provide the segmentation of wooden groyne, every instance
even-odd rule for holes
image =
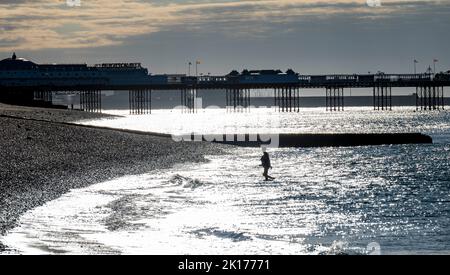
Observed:
[[[194,134],[176,135],[127,129],[122,129],[107,127],[80,124],[69,122],[60,122],[41,119],[29,118],[0,114],[0,117],[43,122],[72,126],[82,128],[90,128],[143,135],[170,138],[176,141],[206,141],[245,147],[258,147],[265,145],[275,147],[332,147],[382,145],[407,144],[430,144],[434,142],[430,136],[419,133],[354,133],[304,134],[289,133],[275,134],[231,134],[225,135],[221,134],[209,135]]]
[[[433,142],[430,136],[418,133],[341,133],[334,134],[278,134],[256,135],[223,135],[223,137],[218,136],[202,137],[206,141],[212,141],[212,137],[216,137],[215,142],[246,147],[258,147],[262,145],[269,145],[277,147],[333,147],[356,146],[383,145],[406,144],[430,144]]]

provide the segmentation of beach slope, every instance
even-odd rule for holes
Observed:
[[[90,128],[62,123],[83,119],[99,118],[103,115],[85,113],[77,111],[42,109],[36,108],[10,106],[1,104],[0,109],[0,234],[5,234],[7,230],[15,226],[21,214],[46,202],[57,198],[62,194],[74,188],[79,188],[125,175],[148,173],[155,169],[169,168],[176,163],[188,163],[205,161],[204,155],[219,153],[221,146],[203,142],[175,142],[171,138],[133,133],[129,133],[105,129]]]

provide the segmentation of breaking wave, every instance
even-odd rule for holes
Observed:
[[[183,176],[179,174],[174,174],[176,175],[172,175],[168,182],[169,183],[171,184],[180,186],[184,188],[189,188],[194,189],[202,186],[206,184],[208,184],[207,183],[200,180]]]
[[[253,239],[249,236],[245,235],[245,233],[241,232],[236,232],[232,231],[222,230],[215,228],[204,228],[206,229],[201,229],[193,231],[191,232],[199,237],[201,237],[212,236],[223,239],[229,239],[235,242],[251,240]]]
[[[365,248],[357,247],[350,247],[349,243],[345,241],[337,240],[332,243],[331,246],[325,248],[318,254],[321,255],[365,255],[369,254]]]

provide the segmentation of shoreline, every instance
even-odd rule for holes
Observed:
[[[228,145],[251,147],[262,145],[260,140],[250,142],[249,136],[245,134],[245,140],[230,143],[202,142],[176,142],[172,140],[172,135],[159,133],[80,124],[84,120],[118,116],[67,110],[45,109],[4,105],[0,104],[0,160],[2,164],[0,168],[0,237],[16,226],[23,213],[57,198],[69,191],[128,175],[148,174],[157,169],[170,169],[174,164],[191,163],[201,163],[206,161],[205,155],[223,154]],[[379,138],[387,135],[391,141],[391,134],[340,134],[280,134],[280,145],[308,145],[308,142],[316,143],[327,143],[325,147],[330,147],[337,142],[342,146],[342,141],[351,138],[359,138],[364,135],[380,143]],[[0,243],[0,254],[14,251]]]
[[[76,111],[15,106],[0,104],[0,160],[2,164],[0,168],[0,235],[5,235],[7,231],[15,227],[21,215],[25,212],[57,198],[72,189],[84,187],[122,176],[146,173],[156,169],[169,168],[178,163],[200,163],[206,161],[204,155],[222,153],[220,145],[204,142],[175,142],[169,136],[137,133],[112,129],[104,129],[94,126],[78,125],[71,122],[87,119],[93,119],[111,116]],[[0,243],[0,251],[5,250],[4,246]]]

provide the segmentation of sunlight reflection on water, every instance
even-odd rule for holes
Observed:
[[[367,107],[350,107],[344,112],[327,112],[322,108],[313,108],[303,109],[299,112],[281,113],[274,108],[255,108],[243,113],[228,112],[223,109],[203,109],[194,114],[185,113],[181,114],[180,110],[156,110],[150,115],[137,116],[129,114],[125,111],[109,111],[109,113],[124,116],[116,119],[107,118],[99,120],[81,122],[85,124],[164,133],[179,134],[194,132],[212,134],[220,134],[232,132],[237,133],[351,133],[398,132],[421,132],[427,134],[450,134],[450,115],[447,111],[437,112],[416,112],[409,107],[397,107],[392,111],[375,111]]]
[[[206,157],[212,161],[199,165],[188,164],[137,176],[130,176],[72,191],[58,199],[26,213],[21,220],[21,226],[11,231],[1,241],[22,253],[37,253],[216,254],[284,254],[365,253],[367,245],[372,242],[380,243],[382,253],[450,253],[450,154],[448,112],[418,113],[405,109],[387,113],[375,113],[368,109],[356,109],[347,113],[325,114],[321,110],[291,114],[281,114],[281,126],[271,130],[287,132],[370,131],[423,132],[431,135],[439,142],[432,145],[375,146],[342,148],[270,149],[275,181],[263,182],[259,162],[261,151],[255,148],[229,148],[226,154]],[[148,116],[96,121],[89,124],[171,133],[165,111]],[[225,114],[207,124],[200,115],[187,115],[176,124],[190,123],[189,127],[214,131],[228,122]],[[254,120],[246,118],[258,111],[253,111],[244,117],[235,115],[245,124]]]

